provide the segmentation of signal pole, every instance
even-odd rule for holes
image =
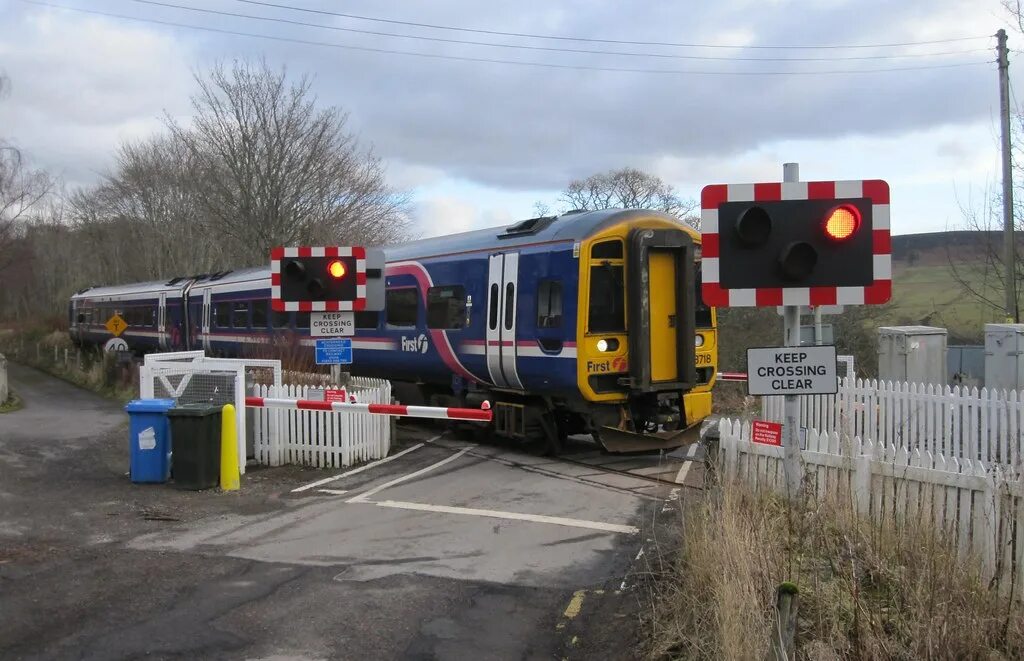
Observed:
[[[801,490],[802,474],[799,434],[800,402],[797,395],[786,395],[784,406],[784,425],[783,432],[784,470],[789,498],[796,498]],[[801,318],[799,305],[785,305],[784,310],[784,346],[801,346]],[[799,182],[799,163],[784,163],[783,168],[783,182]]]
[[[1019,323],[1017,304],[1014,231],[1011,150],[1007,36],[1005,30],[1001,29],[997,31],[997,56],[999,77],[1002,160],[1002,194],[1004,237],[1005,303],[1007,322]]]

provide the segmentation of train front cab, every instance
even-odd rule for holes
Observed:
[[[678,446],[695,438],[700,422],[711,414],[711,387],[717,366],[717,336],[714,311],[703,307],[699,297],[699,234],[665,217],[656,215],[613,226],[580,244],[580,318],[578,326],[578,383],[587,405],[592,434],[610,451],[634,451]]]

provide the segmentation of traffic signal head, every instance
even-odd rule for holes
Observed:
[[[719,277],[721,287],[725,289],[870,286],[873,282],[872,202],[869,198],[815,199],[725,202],[718,207]]]
[[[356,296],[356,278],[347,276],[351,273],[355,274],[355,257],[286,257],[282,260],[281,299],[285,301],[339,301],[354,300]]]

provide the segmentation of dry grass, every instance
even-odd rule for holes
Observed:
[[[876,524],[859,519],[847,499],[806,499],[791,510],[775,497],[757,495],[741,485],[730,486],[685,507],[683,514],[682,546],[653,584],[653,611],[648,621],[651,658],[708,659],[765,659],[768,649],[776,587],[785,580],[795,582],[800,590],[800,615],[797,631],[797,657],[803,659],[1012,659],[1024,657],[1024,614],[1012,595],[1001,595],[985,587],[972,562],[959,560],[940,532],[922,521]]]

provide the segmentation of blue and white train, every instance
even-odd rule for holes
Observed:
[[[494,433],[515,438],[541,438],[553,452],[568,434],[590,433],[609,450],[624,451],[679,445],[711,411],[711,391],[717,367],[715,312],[702,305],[699,294],[699,233],[669,215],[643,210],[605,210],[526,220],[509,226],[410,242],[385,248],[385,311],[355,313],[353,374],[386,378],[410,386],[428,404],[471,407],[489,399],[495,411]],[[267,355],[277,338],[289,338],[312,353],[308,313],[278,313],[271,310],[268,266],[146,283],[85,289],[71,297],[69,309],[71,336],[82,344],[103,344],[112,337],[103,324],[116,313],[129,325],[122,338],[137,353],[201,348],[218,355]]]

